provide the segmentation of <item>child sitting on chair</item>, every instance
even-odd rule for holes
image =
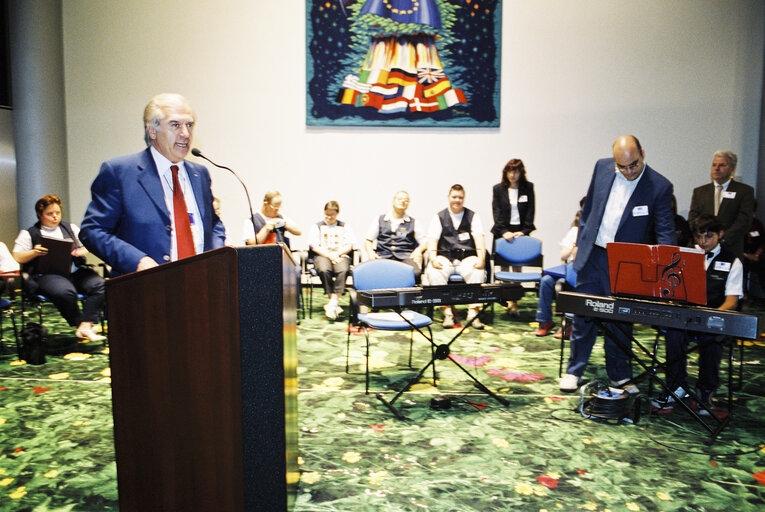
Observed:
[[[695,390],[701,405],[697,405],[697,413],[701,415],[720,414],[712,402],[713,394],[719,386],[719,370],[722,353],[722,345],[727,336],[668,329],[666,335],[666,356],[667,364],[666,375],[667,387],[681,400],[688,397],[687,370],[687,348],[690,337],[698,342],[699,359],[698,360],[699,372]],[[696,218],[691,228],[697,247],[705,251],[707,307],[722,310],[736,310],[739,301],[743,296],[743,266],[740,260],[732,253],[720,246],[724,233],[724,226],[713,215],[703,214]],[[676,399],[667,393],[663,393],[659,398],[651,401],[653,407],[663,412],[670,412],[676,404]]]

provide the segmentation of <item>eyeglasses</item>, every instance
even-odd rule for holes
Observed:
[[[640,163],[640,162],[639,158],[631,163],[625,166],[621,165],[622,164],[615,163],[615,166],[617,170],[622,172],[627,171],[631,171],[637,169]]]

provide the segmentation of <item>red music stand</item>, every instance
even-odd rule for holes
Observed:
[[[611,290],[614,295],[654,298],[702,305],[706,305],[706,276],[704,262],[704,250],[665,245],[653,245],[615,242],[607,244],[607,251]]]

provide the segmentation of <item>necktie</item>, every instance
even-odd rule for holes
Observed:
[[[178,177],[179,166],[175,165],[171,165],[173,189],[173,203],[175,227],[175,232],[177,247],[177,256],[179,260],[196,254],[191,229],[190,222],[182,189]]]
[[[717,184],[715,190],[715,198],[714,214],[717,215],[718,213],[721,201],[721,193],[722,185]]]

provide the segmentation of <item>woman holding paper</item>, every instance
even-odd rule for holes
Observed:
[[[14,259],[22,265],[22,271],[27,274],[27,294],[42,294],[53,303],[71,326],[77,326],[75,336],[92,341],[100,341],[106,338],[95,333],[92,325],[97,321],[105,300],[105,284],[103,278],[86,266],[84,257],[88,252],[78,238],[79,229],[76,225],[61,221],[62,202],[56,195],[45,195],[34,204],[38,222],[26,230],[22,230],[16,238],[13,253]],[[59,273],[44,273],[40,271],[55,266],[52,262],[42,260],[49,252],[47,245],[56,244],[50,240],[70,242],[72,262],[78,268],[71,273],[71,264],[64,266],[64,270]],[[87,295],[81,312],[77,297],[78,293]]]

